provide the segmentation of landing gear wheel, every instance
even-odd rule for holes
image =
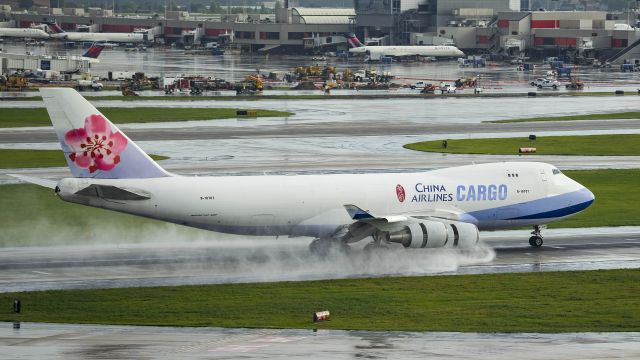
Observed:
[[[532,236],[531,238],[530,236],[529,243],[530,245],[538,248],[542,246],[543,244],[543,239],[540,237],[536,236]]]
[[[534,245],[535,247],[540,248],[543,244],[543,239],[540,237],[535,237],[534,241]]]
[[[538,248],[542,246],[543,244],[543,239],[541,233],[541,227],[538,225],[534,225],[534,229],[531,233],[533,236],[530,237],[529,242],[530,245]]]

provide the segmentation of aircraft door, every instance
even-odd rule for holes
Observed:
[[[549,189],[549,175],[546,170],[545,168],[540,168],[539,171],[539,177],[541,185],[542,188],[545,193],[547,193]]]
[[[540,171],[540,177],[543,183],[549,182],[548,181],[548,176],[545,169],[543,168],[541,168]]]

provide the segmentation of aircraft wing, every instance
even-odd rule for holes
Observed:
[[[393,215],[375,216],[355,205],[350,205],[344,205],[344,206],[352,220],[371,222],[376,222],[393,223],[407,221],[412,218],[419,219],[436,218],[457,221],[468,221],[468,215],[466,213],[459,209],[451,207],[446,209],[429,209],[414,213],[409,213],[402,215]]]
[[[471,223],[475,223],[476,219],[455,208],[442,209],[422,210],[418,213],[409,213],[401,215],[375,215],[355,205],[348,204],[344,206],[349,215],[355,222],[346,227],[346,232],[340,233],[343,240],[349,243],[359,241],[374,234],[377,230],[386,231],[394,231],[403,228],[409,224],[415,223],[421,220],[427,220],[440,222],[447,221],[455,221]]]

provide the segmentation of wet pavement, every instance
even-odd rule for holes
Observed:
[[[0,254],[0,292],[7,292],[58,289],[101,288],[259,282],[272,281],[300,281],[326,279],[367,277],[443,275],[633,268],[640,268],[640,227],[545,230],[545,246],[538,249],[527,245],[528,231],[481,232],[482,244],[475,248],[462,251],[451,249],[408,250],[399,246],[373,253],[362,250],[367,240],[354,244],[349,254],[335,252],[326,258],[313,257],[307,248],[311,238],[252,238],[204,232],[193,232],[180,227],[157,226],[153,228],[133,229],[127,232],[131,241],[142,242],[133,244],[124,240],[114,245],[113,230],[97,224],[91,237],[75,240],[86,245],[33,246],[29,247],[5,247]],[[51,243],[65,240],[52,237]],[[73,231],[57,230],[63,235]]]
[[[390,72],[396,77],[395,82],[405,85],[420,80],[437,84],[441,81],[452,82],[460,78],[475,77],[479,76],[481,80],[480,84],[489,92],[520,91],[537,91],[528,84],[533,79],[545,76],[550,69],[548,65],[538,65],[534,71],[526,72],[516,70],[516,66],[504,63],[489,62],[488,66],[480,68],[460,67],[456,60],[444,60],[431,63],[411,63],[369,64],[357,59],[343,60],[335,58],[327,58],[326,62],[313,61],[311,56],[295,55],[269,55],[260,53],[237,55],[227,54],[223,56],[199,55],[190,54],[181,49],[161,48],[150,48],[145,52],[130,52],[115,48],[104,50],[99,58],[100,62],[92,65],[92,73],[105,78],[109,71],[120,71],[143,72],[150,76],[175,76],[180,74],[210,76],[232,81],[241,80],[247,75],[258,71],[265,75],[271,72],[291,72],[296,66],[320,65],[335,66],[339,72],[348,68],[355,72],[360,69],[372,69],[380,72]],[[572,73],[587,83],[585,91],[611,91],[619,89],[632,91],[640,87],[640,73],[620,72],[616,68],[604,70],[596,69],[589,66],[571,66]],[[81,55],[84,49],[65,49],[60,42],[50,42],[44,47],[26,47],[21,43],[12,44],[8,42],[2,46],[7,53],[23,53],[29,50],[35,54],[60,55],[70,54]],[[561,88],[560,92],[567,91]]]
[[[640,357],[640,333],[586,333],[542,334],[534,333],[488,334],[445,332],[386,332],[323,330],[321,324],[318,330],[190,328],[124,326],[74,325],[38,323],[21,323],[19,329],[13,329],[13,323],[0,323],[0,352],[3,357],[14,359],[226,359],[234,358],[249,359],[379,359],[383,358],[402,359],[451,359],[498,360],[517,359],[530,360],[565,359],[572,360],[595,359],[636,359]]]

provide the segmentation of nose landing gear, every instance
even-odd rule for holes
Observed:
[[[540,248],[543,244],[543,239],[541,233],[541,227],[538,225],[534,225],[534,230],[530,233],[534,236],[529,237],[529,244],[534,247]]]

